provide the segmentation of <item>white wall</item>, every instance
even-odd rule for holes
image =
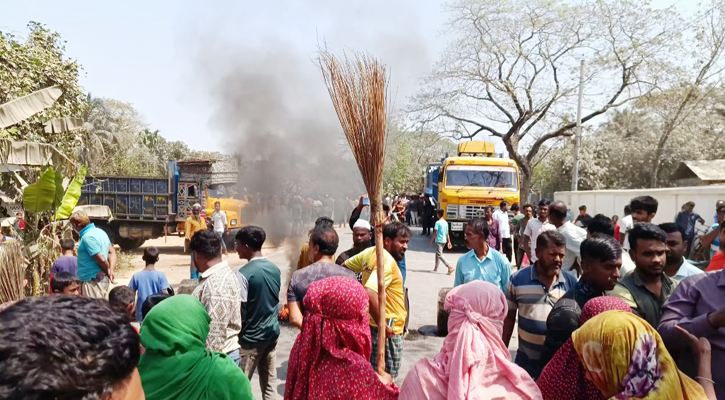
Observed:
[[[713,223],[712,219],[715,213],[715,203],[719,200],[725,200],[725,186],[698,186],[696,187],[686,187],[651,189],[613,190],[566,192],[556,192],[553,199],[565,202],[571,210],[573,216],[577,216],[579,205],[586,205],[588,213],[593,216],[600,213],[610,217],[613,215],[624,216],[624,206],[629,204],[630,200],[635,197],[648,195],[653,197],[659,201],[658,211],[653,221],[655,223],[672,222],[684,203],[691,201],[696,203],[695,212],[699,213],[708,224]]]

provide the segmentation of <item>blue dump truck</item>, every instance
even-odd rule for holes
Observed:
[[[188,160],[176,162],[169,162],[168,176],[164,178],[155,178],[124,176],[87,176],[78,205],[86,209],[93,222],[107,233],[113,242],[126,250],[138,248],[147,240],[183,231],[184,222],[191,211],[191,206],[196,203],[202,204],[203,217],[210,216],[215,204],[218,200],[226,213],[229,234],[226,238],[227,245],[231,245],[235,234],[241,227],[241,210],[247,204],[239,196],[235,189],[238,185],[237,179],[238,163],[233,158],[223,160]]]
[[[112,218],[108,218],[102,215],[90,215],[93,222],[107,233],[112,242],[117,244],[123,249],[128,250],[140,247],[146,240],[162,236],[176,227],[175,214],[173,208],[174,192],[171,187],[173,180],[165,178],[119,177],[109,176],[86,177],[78,206],[106,206],[111,210]]]

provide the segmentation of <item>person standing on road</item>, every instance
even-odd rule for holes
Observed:
[[[523,210],[522,217],[516,225],[515,231],[518,238],[517,242],[516,251],[516,263],[517,269],[523,268],[524,255],[526,254],[525,243],[525,233],[527,226],[528,222],[533,218],[533,206],[530,204],[525,204],[522,209]]]
[[[581,277],[574,287],[564,294],[561,298],[574,300],[582,310],[587,302],[594,298],[604,296],[606,292],[613,290],[620,277],[620,270],[622,263],[622,249],[618,242],[611,236],[600,234],[595,235],[583,241],[581,245],[581,253],[582,273]]]
[[[224,236],[228,233],[228,227],[227,216],[225,211],[221,210],[221,206],[219,201],[216,201],[214,207],[214,211],[212,215],[212,221],[213,229],[215,234],[220,237],[222,245],[223,254],[228,255],[228,250],[226,244],[224,240]]]
[[[355,275],[352,271],[334,263],[333,258],[338,246],[339,240],[338,234],[333,227],[322,226],[313,229],[309,240],[309,256],[312,264],[301,270],[296,271],[291,275],[287,299],[290,315],[289,319],[291,324],[301,330],[305,310],[303,300],[311,283],[331,276],[342,276],[355,279]]]
[[[386,342],[385,363],[387,372],[396,378],[402,361],[403,344],[407,311],[405,305],[405,297],[403,283],[403,277],[396,260],[403,260],[411,234],[409,228],[400,222],[395,222],[387,225],[383,228],[384,250],[384,284],[386,297],[385,312],[388,322],[385,327]],[[370,304],[370,325],[372,341],[371,363],[375,369],[377,365],[377,349],[378,327],[377,323],[379,315],[377,267],[376,248],[372,247],[345,261],[344,266],[357,273],[363,273],[363,284],[367,290]]]
[[[488,206],[485,208],[484,215],[489,227],[488,245],[500,252],[501,250],[502,235],[501,234],[501,227],[498,220],[493,217],[494,210],[493,206]]]
[[[575,220],[574,221],[574,225],[585,229],[588,225],[592,218],[587,212],[587,208],[586,205],[581,205],[579,208],[579,214]]]
[[[548,221],[550,200],[542,199],[538,205],[538,218],[530,218],[527,223],[524,233],[524,248],[529,259],[532,264],[537,261],[537,254],[536,249],[538,236],[545,231],[552,230],[556,230],[556,227]]]
[[[536,261],[532,266],[521,269],[512,276],[508,284],[506,294],[509,306],[509,311],[505,321],[503,336],[504,343],[508,346],[516,323],[517,311],[518,315],[519,345],[515,361],[520,366],[526,370],[534,380],[538,377],[545,365],[543,358],[545,350],[544,343],[547,332],[546,321],[549,314],[558,300],[576,284],[576,279],[571,273],[561,270],[561,266],[566,253],[566,241],[562,234],[555,230],[547,230],[537,236],[536,252],[537,256]]]
[[[501,245],[500,250],[510,261],[512,258],[511,252],[512,248],[512,234],[511,236],[512,225],[509,219],[508,211],[510,206],[509,202],[503,201],[500,204],[500,208],[493,213],[493,218],[498,221],[501,237]]]
[[[658,209],[658,201],[650,196],[642,196],[631,199],[630,203],[631,215],[633,223],[651,223]],[[622,278],[631,273],[635,267],[635,263],[631,256],[631,251],[625,251],[623,254],[623,265],[621,271]],[[628,243],[625,249],[631,249],[632,242],[627,233],[627,241]],[[634,225],[632,225],[628,230],[633,229]]]
[[[676,283],[664,273],[667,247],[666,242],[667,237],[664,231],[654,224],[648,223],[637,223],[629,233],[630,247],[630,254],[636,266],[633,272],[621,278],[610,295],[623,299],[632,309],[637,316],[646,320],[653,326],[658,326],[662,311],[662,307],[664,303],[675,289]],[[633,216],[636,210],[633,206]]]
[[[678,333],[676,327],[681,327],[696,337],[709,339],[712,346],[712,356],[715,361],[715,365],[723,365],[725,361],[725,271],[721,271],[698,275],[687,279],[680,283],[664,305],[658,331],[669,350],[674,351],[683,349],[688,345]],[[697,358],[690,352],[681,352],[677,367],[692,374],[697,371]],[[719,399],[725,399],[725,368],[716,368],[713,372],[713,379],[715,383],[715,388]]]
[[[290,353],[285,390],[285,400],[307,400],[328,399],[351,400],[398,400],[399,390],[389,374],[378,375],[370,366],[369,355],[376,355],[372,348],[372,341],[368,324],[369,316],[369,300],[367,291],[353,279],[342,277],[330,277],[311,283],[304,299],[304,306],[308,311],[305,315],[302,330],[297,337]]]
[[[227,354],[239,366],[241,361],[240,356],[238,337],[242,324],[240,305],[244,297],[243,289],[237,276],[231,269],[226,261],[222,261],[220,237],[205,229],[194,234],[191,240],[190,246],[195,264],[199,272],[199,284],[192,293],[204,306],[211,319],[209,326],[209,333],[206,340],[206,346],[208,350]]]
[[[358,254],[371,246],[372,232],[371,227],[369,222],[363,219],[358,219],[353,226],[353,247],[341,253],[334,262],[339,265],[343,265],[346,260]]]
[[[505,296],[498,287],[487,282],[475,281],[455,288],[448,293],[445,300],[444,309],[451,312],[448,322],[449,332],[439,353],[432,359],[425,359],[418,361],[406,377],[401,389],[400,400],[455,400],[478,399],[506,399],[541,400],[541,393],[535,382],[522,368],[511,362],[510,355],[502,339],[503,324],[508,312],[507,304]]]
[[[251,381],[255,370],[259,369],[259,378],[264,400],[270,400],[276,398],[275,390],[276,374],[276,349],[280,332],[278,317],[278,309],[281,280],[279,268],[263,256],[262,247],[266,239],[266,234],[262,228],[254,226],[248,226],[241,229],[237,234],[235,240],[237,252],[240,258],[248,260],[247,264],[238,271],[247,280],[248,290],[246,301],[242,303],[242,327],[238,342],[241,346],[241,359],[242,369]],[[332,220],[326,227],[332,229]]]
[[[666,243],[667,247],[667,256],[665,266],[665,272],[668,276],[677,280],[681,281],[690,276],[697,275],[705,272],[690,263],[684,258],[688,251],[687,243],[685,239],[685,231],[681,226],[675,223],[663,223],[658,226],[666,233],[667,237]]]
[[[466,225],[464,237],[466,244],[470,251],[458,259],[454,287],[478,280],[486,281],[497,286],[502,292],[506,292],[511,273],[511,265],[509,260],[502,254],[488,245],[487,238],[489,234],[489,225],[483,218],[477,218],[472,220]]]
[[[81,292],[83,296],[92,298],[107,299],[110,283],[114,283],[114,272],[117,258],[115,249],[106,232],[91,223],[85,211],[79,210],[72,213],[69,220],[73,228],[80,236],[77,254],[77,274],[81,284]]]
[[[436,250],[434,272],[438,270],[439,264],[441,262],[446,266],[448,270],[447,274],[449,275],[454,271],[451,267],[449,262],[444,258],[443,254],[444,248],[452,249],[452,247],[448,230],[448,224],[444,217],[444,210],[437,210],[438,221],[435,224],[433,235],[428,246],[432,246],[435,240]]]
[[[623,247],[625,255],[629,249],[629,242],[627,237],[628,233],[633,227],[634,223],[633,218],[631,214],[631,207],[629,204],[624,207],[624,216],[621,221],[619,231],[620,232],[619,239],[620,243]]]
[[[566,238],[566,254],[562,264],[562,269],[571,272],[578,278],[581,274],[581,270],[580,247],[582,243],[587,237],[587,231],[579,227],[567,220],[567,205],[561,201],[554,201],[549,207],[549,222],[556,227],[558,231]],[[587,225],[591,222],[591,218],[587,221]]]
[[[207,228],[206,220],[201,217],[201,205],[197,203],[192,206],[192,215],[187,218],[185,224],[185,252],[190,251],[190,242],[195,233],[208,229]],[[193,251],[191,255],[190,274],[191,279],[197,279],[199,276],[199,272],[195,265]]]
[[[678,227],[680,227],[684,233],[684,238],[686,245],[686,251],[685,256],[688,255],[692,247],[695,235],[695,228],[697,221],[704,225],[705,221],[699,214],[694,212],[695,202],[689,201],[682,206],[682,210],[677,215],[675,221]]]

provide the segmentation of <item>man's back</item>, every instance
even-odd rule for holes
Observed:
[[[240,335],[240,344],[252,344],[276,338],[279,334],[278,311],[279,297],[281,282],[280,271],[273,263],[265,259],[261,258],[250,261],[238,271],[248,280],[247,302],[242,303],[242,329]]]
[[[307,292],[308,287],[314,282],[330,277],[341,276],[355,279],[355,274],[350,270],[334,263],[326,262],[316,262],[300,270],[294,272],[290,280],[290,287],[288,293],[288,302],[298,302],[302,311],[304,310],[303,300]]]
[[[207,337],[206,346],[209,350],[226,353],[239,348],[236,338],[241,328],[241,314],[238,305],[242,302],[241,286],[239,281],[226,262],[220,262],[201,274],[200,284],[194,290],[192,295],[198,299],[204,306],[211,319],[209,335]]]
[[[107,234],[103,230],[96,228],[94,224],[90,224],[83,229],[80,234],[80,241],[78,247],[77,266],[78,264],[78,276],[81,281],[89,281],[95,278],[98,273],[103,272],[93,257],[98,254],[102,254],[105,259],[108,259],[109,248],[111,244]]]
[[[62,256],[55,260],[51,270],[51,274],[56,275],[62,272],[67,272],[72,274],[77,275],[77,258],[74,256]]]

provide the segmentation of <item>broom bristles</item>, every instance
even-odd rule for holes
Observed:
[[[378,286],[379,317],[377,322],[378,336],[377,372],[382,375],[385,371],[385,338],[386,334],[384,272],[382,241],[382,229],[385,219],[382,207],[382,186],[385,148],[387,84],[386,67],[371,56],[358,53],[352,60],[345,57],[342,62],[329,51],[320,51],[320,65],[326,85],[346,137],[359,168],[370,199],[371,209],[375,231]]]
[[[21,300],[25,297],[24,285],[25,273],[25,264],[21,244],[17,241],[8,241],[0,247],[0,304],[10,302]]]

